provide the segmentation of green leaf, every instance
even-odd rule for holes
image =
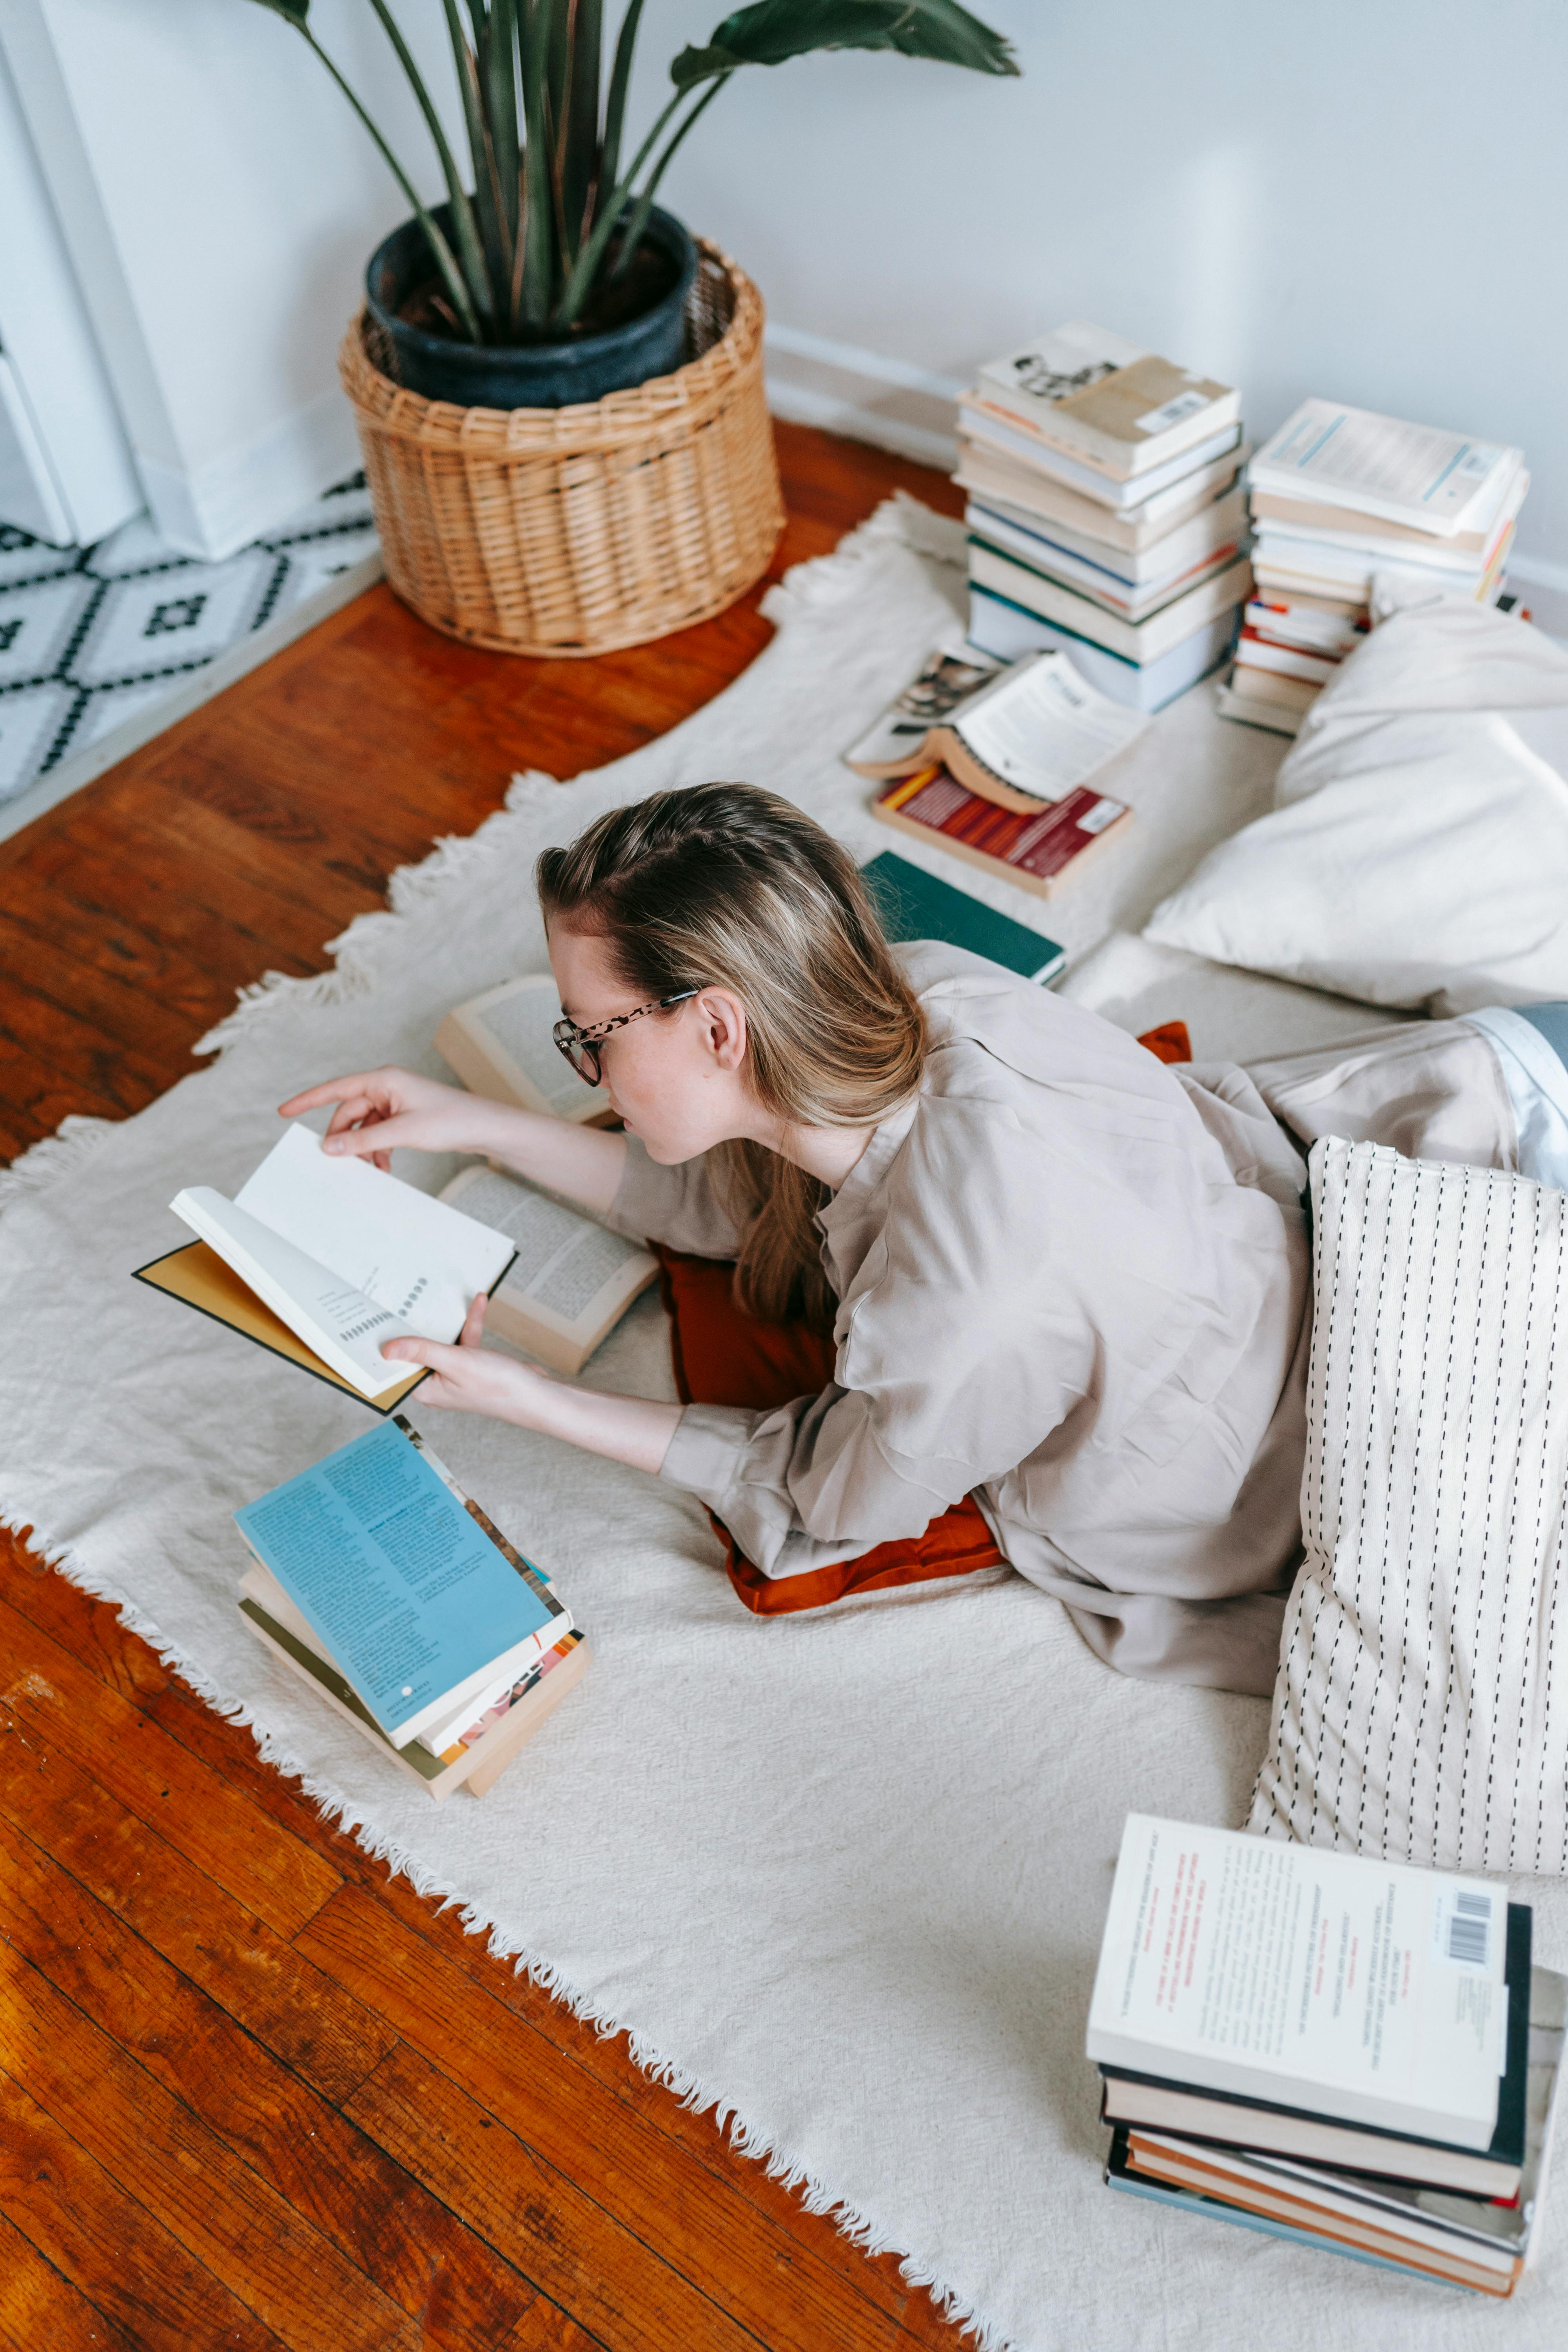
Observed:
[[[258,0],[258,4],[282,16],[298,29],[303,31],[307,26],[310,0]]]
[[[669,73],[681,90],[746,64],[774,65],[816,50],[853,48],[888,50],[995,75],[1016,75],[1020,72],[1008,42],[952,0],[757,0],[721,22],[703,48],[688,47],[673,60]]]

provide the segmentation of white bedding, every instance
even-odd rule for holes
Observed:
[[[1444,602],[1399,613],[1378,627],[1313,704],[1279,774],[1275,807],[1216,847],[1159,906],[1146,929],[1151,940],[1377,1003],[1450,1014],[1568,996],[1568,653],[1536,630],[1488,608]]]

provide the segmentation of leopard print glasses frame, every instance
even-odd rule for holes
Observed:
[[[705,983],[700,984],[650,1002],[631,1012],[583,1029],[565,1016],[553,1024],[552,1034],[556,1046],[589,1087],[597,1087],[602,1081],[601,1045],[612,1033],[654,1011],[668,1009],[700,993]]]

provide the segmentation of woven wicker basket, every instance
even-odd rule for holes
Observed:
[[[553,410],[503,411],[432,402],[401,388],[390,374],[394,354],[365,315],[352,324],[340,352],[340,374],[353,409],[389,583],[421,617],[443,632],[486,649],[531,656],[590,656],[659,637],[715,614],[736,600],[765,570],[784,520],[763,376],[763,304],[754,286],[726,257],[704,244],[687,315],[688,361],[678,372],[592,403]]]

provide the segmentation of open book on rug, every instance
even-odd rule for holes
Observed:
[[[604,1125],[614,1120],[602,1090],[586,1087],[553,1043],[552,1029],[561,1013],[556,981],[549,972],[525,974],[501,983],[451,1009],[435,1032],[434,1045],[468,1088],[480,1096],[577,1124]]]

